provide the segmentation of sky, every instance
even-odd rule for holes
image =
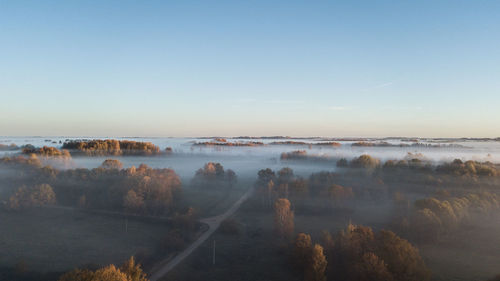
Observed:
[[[379,1],[375,0],[357,1],[188,1],[90,1],[46,1],[0,0],[0,136],[231,136],[245,135],[334,136],[500,137],[500,1],[438,1]]]

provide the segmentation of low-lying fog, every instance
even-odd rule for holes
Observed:
[[[120,157],[114,156],[92,157],[82,157],[74,156],[71,161],[63,164],[49,163],[60,168],[94,168],[99,166],[104,160],[109,158],[118,159],[127,167],[144,163],[155,168],[172,168],[184,179],[190,179],[198,168],[209,162],[219,162],[226,168],[233,169],[240,178],[255,179],[257,171],[265,167],[277,170],[284,166],[291,167],[297,175],[307,176],[315,171],[336,169],[334,160],[321,162],[317,161],[304,163],[297,161],[284,161],[280,160],[281,153],[299,150],[305,150],[308,155],[325,156],[335,159],[345,158],[350,160],[363,154],[368,154],[384,161],[390,159],[402,159],[409,153],[422,154],[425,158],[435,162],[450,161],[454,159],[500,162],[500,141],[489,140],[485,141],[459,139],[455,140],[431,139],[419,139],[418,144],[441,145],[443,147],[397,147],[355,147],[351,146],[356,140],[334,140],[342,144],[340,147],[320,146],[294,145],[238,146],[192,146],[197,142],[211,141],[211,139],[187,138],[114,138],[118,139],[151,142],[163,150],[167,147],[172,147],[174,153],[167,156],[130,156]],[[67,138],[63,137],[0,137],[0,144],[7,145],[13,143],[19,146],[30,144],[37,147],[46,146],[52,146],[60,148],[66,140],[85,139],[95,139],[88,137]],[[332,140],[318,138],[314,139],[267,139],[230,139],[229,142],[241,142],[256,141],[266,143],[285,141],[293,141],[309,143],[327,142]],[[371,142],[378,142],[382,141],[397,145],[401,144],[412,145],[411,141],[403,139],[370,139]],[[19,151],[0,151],[0,157],[19,153]]]

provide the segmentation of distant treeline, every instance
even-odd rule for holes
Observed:
[[[281,153],[280,158],[282,160],[299,160],[318,161],[332,161],[336,160],[332,157],[327,155],[309,154],[308,154],[306,150],[295,150],[297,151],[285,152]]]
[[[228,142],[224,139],[220,139],[218,140],[203,142],[198,142],[193,144],[193,146],[218,146],[243,147],[258,146],[262,146],[266,145],[262,142]]]
[[[64,150],[60,150],[54,147],[53,147],[44,146],[40,148],[30,147],[26,147],[22,149],[22,153],[25,154],[34,154],[42,156],[51,157],[64,157],[68,158],[71,157],[71,156],[68,150],[62,149]]]
[[[30,144],[19,146],[13,143],[9,145],[1,144],[0,145],[0,151],[13,151],[25,149],[32,149],[36,148],[32,145]]]
[[[70,150],[73,153],[81,153],[92,156],[113,155],[117,156],[120,155],[156,155],[161,153],[160,148],[150,142],[140,142],[125,140],[118,140],[110,139],[108,140],[92,140],[86,141],[80,140],[68,141],[63,144],[62,148]],[[167,152],[171,152],[171,149],[167,150]]]
[[[352,168],[369,169],[375,172],[393,172],[409,170],[433,174],[447,175],[459,176],[463,178],[470,177],[495,177],[500,176],[500,165],[488,161],[484,162],[469,160],[465,162],[459,159],[449,162],[439,164],[426,160],[421,154],[415,154],[409,153],[404,159],[396,160],[388,160],[384,162],[367,154],[362,155],[354,158],[349,161],[345,158],[341,158],[336,161],[336,166],[343,168]],[[335,161],[335,158],[325,155],[313,155],[309,154],[304,149],[295,151],[282,153],[280,157],[281,160],[297,160],[320,161]]]
[[[360,142],[356,142],[351,144],[351,146],[356,147],[412,147],[433,148],[466,148],[465,146],[457,144],[429,144],[417,142],[409,144],[405,143],[402,143],[396,144],[383,141],[379,142],[368,142],[362,141]]]
[[[0,151],[13,151],[21,149],[15,144],[13,143],[9,145],[4,144],[0,144]]]
[[[234,147],[242,146],[246,146],[251,147],[256,146],[279,145],[303,146],[310,146],[308,147],[317,146],[322,146],[337,147],[341,146],[341,143],[335,142],[323,142],[311,143],[299,141],[279,141],[271,142],[267,144],[262,142],[257,142],[253,141],[243,142],[239,141],[235,142],[228,142],[227,139],[217,138],[211,141],[202,142],[198,142],[193,144],[195,146],[236,146]]]

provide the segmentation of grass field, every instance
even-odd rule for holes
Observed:
[[[64,271],[87,264],[105,265],[112,263],[121,263],[130,256],[139,252],[152,253],[158,246],[169,228],[167,224],[162,222],[147,222],[124,218],[93,214],[77,211],[44,208],[14,213],[0,211],[0,248],[3,252],[0,256],[0,266],[12,267],[21,262],[26,264],[28,270],[45,272],[54,271]]]
[[[488,280],[496,275],[500,274],[500,217],[492,217],[490,216],[473,222],[473,224],[453,235],[453,239],[442,242],[436,245],[423,245],[419,246],[420,251],[430,269],[433,271],[433,279],[439,281],[483,281]]]
[[[204,218],[219,215],[232,206],[246,191],[250,184],[237,184],[232,188],[215,189],[209,188],[205,189],[201,188],[194,188],[190,187],[183,189],[183,199],[185,205],[194,207],[197,211],[200,217]]]

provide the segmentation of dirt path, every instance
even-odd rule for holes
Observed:
[[[251,186],[243,196],[237,201],[226,211],[222,214],[212,217],[206,218],[199,221],[208,225],[209,229],[204,233],[195,241],[187,248],[181,252],[177,255],[171,260],[167,262],[160,268],[153,272],[150,277],[150,281],[157,281],[167,274],[171,270],[186,258],[213,234],[217,229],[222,221],[234,214],[238,209],[241,205],[244,202],[248,199],[254,189]]]

